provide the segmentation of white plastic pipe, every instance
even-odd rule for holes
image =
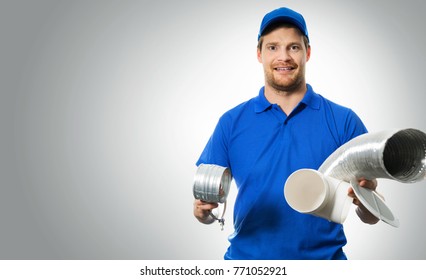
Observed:
[[[286,199],[291,207],[302,213],[312,214],[337,223],[343,223],[347,216],[352,203],[353,199],[347,195],[350,184],[342,180],[339,180],[331,177],[325,176],[318,171],[311,169],[300,169],[289,176],[284,189]]]

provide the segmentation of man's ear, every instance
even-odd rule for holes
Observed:
[[[261,64],[262,62],[261,52],[260,48],[257,48],[257,59]]]
[[[306,62],[309,61],[311,53],[311,47],[312,46],[308,45],[306,56]]]

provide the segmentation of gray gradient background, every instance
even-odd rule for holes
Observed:
[[[426,131],[424,111],[426,100],[424,89],[426,2],[421,0],[394,1],[106,1],[0,0],[0,259],[221,259],[227,246],[227,235],[231,233],[232,207],[236,192],[234,186],[229,199],[228,223],[222,233],[217,224],[208,226],[197,223],[192,215],[192,183],[196,160],[221,114],[228,109],[256,95],[263,82],[263,71],[256,59],[256,37],[262,15],[277,7],[287,5],[303,13],[308,23],[312,46],[312,57],[308,63],[307,79],[317,92],[356,111],[371,131],[393,128],[413,127]],[[345,249],[349,259],[426,259],[426,202],[426,182],[406,185],[387,180],[379,180],[379,188],[402,223],[398,229],[381,222],[374,226],[362,224],[352,210],[344,225],[349,242]]]

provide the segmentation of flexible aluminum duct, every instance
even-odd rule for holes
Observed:
[[[386,131],[364,134],[355,138],[343,145],[328,157],[324,163],[320,166],[319,171],[324,175],[343,180],[347,182],[356,178],[364,177],[368,179],[382,178],[386,178],[405,183],[413,183],[425,179],[426,175],[426,134],[420,130],[409,128],[409,129]]]

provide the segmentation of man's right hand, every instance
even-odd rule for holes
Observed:
[[[210,224],[214,222],[215,220],[214,218],[210,216],[210,214],[213,209],[218,207],[218,203],[211,203],[196,199],[194,202],[194,210],[193,208],[194,215],[200,222],[206,224]]]

